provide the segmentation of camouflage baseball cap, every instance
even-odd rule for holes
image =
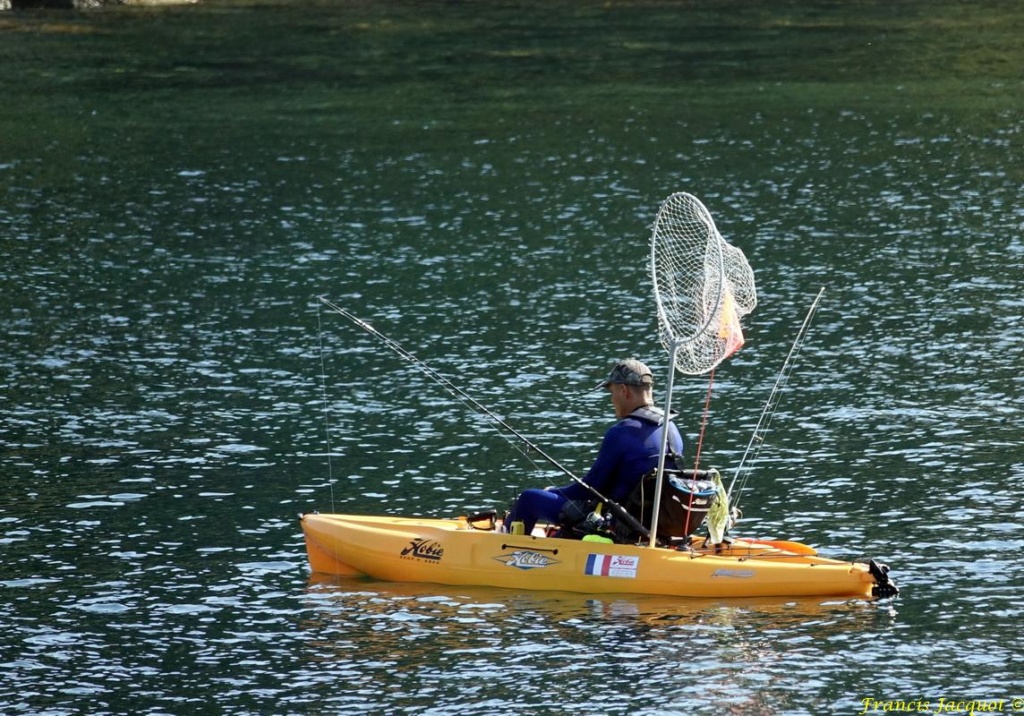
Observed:
[[[617,363],[612,370],[608,378],[597,387],[606,389],[612,384],[623,384],[633,386],[644,386],[649,387],[653,385],[653,377],[651,372],[645,364],[635,359],[627,359]]]

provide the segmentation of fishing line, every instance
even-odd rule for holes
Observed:
[[[713,367],[710,372],[709,382],[704,407],[698,439],[694,464],[695,473],[699,468],[700,459],[706,430],[709,420],[710,405],[712,397],[715,371]]]
[[[812,303],[782,366],[756,425],[749,443],[737,467],[728,491],[730,502],[737,507],[752,468],[748,467],[739,484],[736,497],[732,497],[735,484],[742,471],[749,454],[754,451],[750,461],[751,466],[756,461],[765,442],[765,438],[781,396],[790,378],[795,360],[800,351],[809,326],[825,291],[822,286]]]
[[[425,375],[439,385],[450,394],[472,409],[486,416],[520,440],[528,448],[559,470],[578,482],[582,482],[577,476],[549,455],[515,428],[456,385],[446,377],[407,350],[394,340],[383,334],[370,324],[343,308],[338,306],[324,296],[318,299],[332,311],[348,319],[368,333],[375,337],[391,350],[420,369]],[[536,466],[540,467],[530,454],[499,431],[500,435]]]
[[[317,320],[322,393],[324,408],[324,424],[330,492],[331,510],[335,511],[333,470],[332,465],[332,452],[330,436],[329,407],[327,393],[324,351],[320,304],[317,304]]]

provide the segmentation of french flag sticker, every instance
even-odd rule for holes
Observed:
[[[626,578],[636,578],[639,556],[590,554],[587,559],[585,570],[586,575]]]

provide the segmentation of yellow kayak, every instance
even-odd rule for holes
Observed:
[[[465,518],[444,519],[309,513],[300,518],[312,572],[345,577],[365,576],[386,581],[488,586],[524,590],[548,590],[603,594],[642,594],[714,598],[777,597],[890,597],[898,593],[884,566],[874,563],[847,562],[818,556],[813,549],[801,543],[735,539],[727,546],[706,545],[699,537],[687,546],[669,548],[503,533],[476,527]]]

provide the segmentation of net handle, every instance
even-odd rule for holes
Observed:
[[[670,353],[670,363],[666,386],[666,392],[662,422],[662,428],[661,443],[654,490],[652,516],[650,531],[649,546],[653,548],[657,546],[657,531],[660,509],[659,509],[662,492],[662,484],[666,460],[670,427],[671,405],[675,371],[674,366],[677,352],[679,348],[679,343],[675,342]]]

